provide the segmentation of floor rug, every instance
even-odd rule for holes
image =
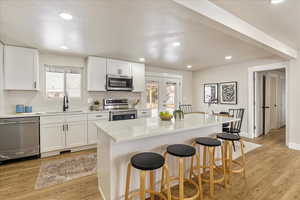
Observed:
[[[245,144],[244,150],[245,154],[258,148],[262,146],[262,145],[257,144],[255,143],[244,141],[244,146]],[[237,141],[235,144],[236,151],[234,152],[233,150],[233,159],[236,159],[240,157],[241,156],[240,145]]]
[[[96,173],[96,152],[91,154],[82,155],[74,157],[50,161],[42,163],[40,169],[38,177],[36,182],[35,189],[39,189],[62,183],[78,178]]]

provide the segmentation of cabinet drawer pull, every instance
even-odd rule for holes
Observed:
[[[103,115],[96,115],[97,119],[99,117],[103,117]]]

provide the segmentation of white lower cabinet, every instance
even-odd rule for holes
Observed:
[[[65,148],[65,134],[63,130],[63,125],[61,124],[50,124],[46,125],[42,125],[40,129],[41,136],[40,139],[41,151],[42,153],[46,152],[53,151]]]
[[[86,121],[82,121],[84,122],[76,122],[68,123],[66,129],[65,134],[66,132],[66,147],[74,147],[83,146],[87,144],[87,132]]]
[[[92,121],[90,122],[89,120],[88,125],[88,144],[96,144],[97,142],[97,128],[94,121]]]
[[[97,143],[97,128],[94,122],[108,121],[109,117],[108,112],[99,113],[82,114],[74,115],[45,116],[40,116],[40,133],[41,149],[41,153],[44,154],[51,152],[56,152],[78,148],[86,146],[87,148],[94,147],[93,145]]]
[[[109,117],[108,112],[106,113],[96,113],[88,114],[88,144],[96,144],[97,142],[97,128],[95,124],[95,122],[108,121],[109,119]]]
[[[41,117],[40,120],[41,125],[40,126],[41,153],[47,153],[45,152],[64,150],[87,145],[87,115],[82,113],[81,115],[77,115],[55,116],[49,116]]]

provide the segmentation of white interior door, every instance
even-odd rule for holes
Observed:
[[[280,84],[279,88],[280,86],[279,99],[281,100],[280,103],[278,101],[278,110],[282,111],[280,113],[279,111],[280,118],[280,122],[279,127],[282,127],[286,125],[286,111],[285,107],[286,103],[286,91],[285,89],[286,85],[286,81],[284,77],[281,77],[280,80]]]
[[[267,75],[266,78],[266,89],[265,104],[267,108],[268,106],[268,109],[265,109],[265,134],[268,134],[271,128],[271,116],[270,118],[271,110],[270,106],[271,104],[271,94],[270,90],[271,86],[270,85],[271,81],[270,76]]]
[[[257,137],[263,134],[263,95],[263,74],[258,72],[255,72],[255,79],[254,84],[255,82],[255,88],[254,92],[255,98],[254,107],[255,111],[255,128],[256,126],[255,133],[255,137]]]
[[[278,127],[278,117],[277,100],[278,97],[277,92],[277,78],[275,77],[271,77],[270,80],[270,128],[273,129],[277,129]]]

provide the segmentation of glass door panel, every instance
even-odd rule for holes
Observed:
[[[149,80],[147,80],[146,85],[146,90],[147,104],[146,106],[152,110],[152,116],[158,116],[159,108],[159,81]]]
[[[175,110],[178,104],[177,99],[178,99],[177,88],[178,87],[177,82],[173,81],[163,81],[162,89],[163,93],[161,96],[162,96],[162,111],[167,111],[171,113]]]
[[[152,110],[152,116],[154,117],[159,115],[159,112],[166,111],[173,113],[174,110],[179,107],[179,103],[181,100],[181,87],[180,89],[181,84],[179,83],[181,83],[179,79],[165,78],[152,77],[148,77],[146,83],[146,94],[147,104],[146,106]]]

